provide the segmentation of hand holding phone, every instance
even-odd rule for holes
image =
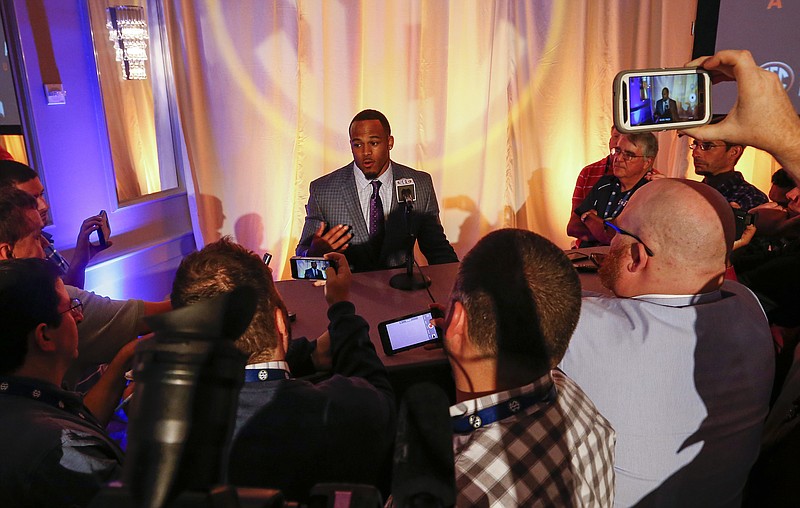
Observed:
[[[739,240],[744,233],[746,228],[751,225],[754,225],[758,219],[758,213],[749,213],[745,210],[733,208],[735,223],[735,240]]]
[[[730,143],[752,146],[768,152],[785,168],[800,167],[800,154],[796,148],[796,141],[800,135],[800,121],[785,89],[775,74],[758,66],[748,50],[721,50],[711,57],[701,57],[686,64],[700,66],[711,72],[714,82],[733,80],[737,81],[737,100],[725,119],[715,124],[688,130],[684,133],[701,141],[719,140],[723,139]]]
[[[95,227],[93,231],[96,235],[97,243],[91,243],[91,232],[89,241],[92,246],[103,249],[110,246],[109,238],[110,238],[111,232],[106,210],[101,210],[97,216],[88,218],[85,222],[90,221],[94,223]]]
[[[422,346],[425,350],[441,349],[443,346],[444,335],[446,331],[446,319],[445,315],[447,308],[442,304],[438,302],[433,302],[429,304],[429,308],[433,317],[432,321],[431,321],[436,328],[441,331],[439,341],[430,342]]]
[[[702,68],[689,68],[648,69],[621,71],[615,78],[613,88],[613,110],[615,127],[622,133],[629,133],[689,128],[704,125],[711,121],[711,79],[709,73]]]
[[[349,299],[349,291],[351,283],[351,272],[345,256],[340,253],[332,253],[325,254],[325,258],[330,264],[326,270],[327,280],[325,287],[325,294],[326,300],[330,306],[341,301],[345,301]]]
[[[326,270],[330,265],[330,261],[324,257],[307,257],[295,256],[290,259],[290,265],[292,278],[297,279],[322,280],[326,280]]]

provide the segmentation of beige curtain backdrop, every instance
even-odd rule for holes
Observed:
[[[390,120],[395,141],[391,159],[432,174],[446,232],[460,257],[486,232],[513,225],[539,232],[565,248],[571,243],[565,233],[572,190],[580,168],[605,156],[611,119],[611,86],[614,75],[622,69],[682,65],[690,58],[696,0],[592,0],[576,1],[496,0],[164,0],[165,15],[190,166],[187,182],[196,210],[196,234],[201,245],[228,234],[256,252],[272,251],[277,276],[287,277],[287,258],[292,254],[303,226],[309,181],[351,162],[347,129],[352,116],[363,108],[381,109]],[[670,176],[686,175],[686,140],[666,132],[659,135],[662,150],[655,166]]]

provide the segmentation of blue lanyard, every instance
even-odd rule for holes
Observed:
[[[283,379],[289,379],[290,377],[289,373],[283,369],[245,369],[245,382],[273,381]]]
[[[634,189],[632,188],[623,195],[618,202],[616,207],[613,213],[610,216],[609,213],[613,200],[617,193],[617,191],[613,190],[608,200],[606,208],[603,217],[604,220],[611,219],[615,218],[620,213],[627,203]],[[615,186],[619,186],[618,182]]]
[[[539,393],[514,397],[493,406],[488,407],[471,414],[452,418],[453,429],[454,433],[463,434],[469,433],[483,426],[502,420],[528,408],[539,402],[545,402],[550,403],[554,401],[556,397],[556,392],[554,384],[547,394],[543,396]]]
[[[0,385],[0,395],[10,395],[22,397],[41,402],[76,416],[102,429],[102,427],[92,414],[86,408],[83,404],[77,402],[73,399],[68,397],[62,397],[56,392],[20,381],[1,380]]]

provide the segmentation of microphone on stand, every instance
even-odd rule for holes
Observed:
[[[409,178],[406,178],[395,180],[396,194],[398,203],[413,207],[413,202],[416,201],[416,189],[414,180]]]
[[[412,226],[412,220],[413,204],[416,199],[416,190],[414,180],[409,178],[395,180],[397,202],[404,205],[404,215],[409,242],[406,259],[406,272],[394,275],[389,282],[392,288],[408,291],[427,288],[431,283],[430,278],[422,274],[413,274],[414,254],[414,247],[416,240]]]

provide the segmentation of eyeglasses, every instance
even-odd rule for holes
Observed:
[[[689,150],[693,150],[699,147],[703,151],[707,151],[717,147],[726,146],[723,144],[715,144],[711,142],[705,142],[699,143],[695,142],[689,145]]]
[[[632,152],[628,151],[624,151],[618,147],[611,148],[610,154],[612,157],[619,156],[621,157],[623,161],[628,162],[635,158],[645,158],[650,156],[644,155],[637,155]]]
[[[607,254],[594,252],[589,255],[589,258],[592,263],[598,268],[600,268],[605,260]]]
[[[59,313],[59,314],[63,314],[69,312],[71,313],[74,318],[82,317],[83,313],[83,305],[80,299],[76,298],[70,299],[70,307],[66,310]]]
[[[643,245],[644,249],[648,256],[654,257],[653,251],[636,235],[623,229],[609,221],[604,221],[604,224],[614,230],[619,234],[631,237]]]

